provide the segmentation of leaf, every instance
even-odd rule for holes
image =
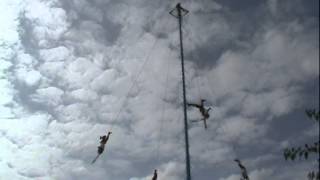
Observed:
[[[305,110],[305,112],[309,118],[312,118],[313,112],[313,110]]]
[[[302,157],[303,155],[303,151],[300,151],[299,153],[299,157]]]
[[[312,152],[316,153],[317,151],[317,147],[315,146],[311,148],[310,147],[310,152]]]
[[[304,154],[305,159],[308,159],[308,152],[306,150]]]
[[[307,175],[309,180],[313,180],[315,175],[313,171],[312,171],[307,174],[309,175]]]
[[[284,155],[285,160],[288,160],[288,158],[290,155],[290,153],[289,152],[285,150],[283,155]]]

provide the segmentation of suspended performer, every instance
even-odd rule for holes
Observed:
[[[206,121],[210,116],[209,112],[211,109],[211,107],[207,108],[204,107],[204,102],[207,100],[201,99],[201,103],[200,104],[188,103],[188,106],[190,106],[198,108],[200,112],[201,113],[203,118],[200,120],[204,121],[205,130],[206,128],[207,130],[207,125]]]
[[[157,170],[155,168],[154,173],[152,179],[153,180],[157,180]]]
[[[242,164],[240,160],[236,159],[233,161],[237,162],[239,167],[240,167],[242,176],[240,180],[249,180],[249,177],[247,173],[246,167]]]
[[[98,148],[98,154],[102,154],[104,150],[106,144],[109,138],[110,134],[112,134],[112,132],[108,132],[108,134],[103,136],[100,136],[100,146]]]
[[[107,135],[104,135],[99,137],[100,141],[100,146],[98,146],[98,149],[97,153],[98,153],[96,157],[92,162],[93,164],[97,159],[103,152],[105,148],[105,146],[109,138],[109,136],[113,133],[109,131]]]

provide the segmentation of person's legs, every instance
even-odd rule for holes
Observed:
[[[98,154],[102,154],[102,153],[104,149],[102,146],[99,146],[98,149]]]
[[[203,99],[201,99],[201,106],[205,106],[204,105],[205,100]]]
[[[200,105],[192,103],[189,103],[186,105],[191,106],[201,109],[200,108],[202,107]]]
[[[208,119],[204,118],[203,120],[204,122],[204,126],[206,130],[207,128],[207,121],[206,120]]]

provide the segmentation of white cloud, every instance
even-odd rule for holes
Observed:
[[[265,135],[267,129],[266,125],[258,124],[256,120],[254,119],[248,119],[240,117],[234,117],[229,119],[222,124],[221,128],[218,129],[218,133],[220,134],[219,138],[223,140],[231,141],[232,142],[236,141],[239,143],[249,143],[250,141],[257,140],[263,136],[264,135]]]
[[[57,47],[49,49],[43,49],[39,51],[39,53],[44,62],[45,61],[54,61],[52,62],[61,61],[65,61],[69,58],[70,54],[69,50],[65,47],[63,46],[59,46],[61,47]]]
[[[25,9],[25,17],[29,19],[33,23],[33,27],[32,34],[36,41],[38,41],[38,45],[42,47],[47,47],[50,40],[58,40],[61,36],[67,29],[69,25],[66,19],[67,19],[65,11],[61,8],[54,7],[54,2],[46,1],[27,1]]]
[[[31,96],[32,101],[45,105],[49,106],[50,107],[55,107],[61,104],[63,100],[62,99],[62,95],[64,94],[63,90],[60,89],[55,87],[47,87],[49,88],[45,88],[37,89],[35,94]]]

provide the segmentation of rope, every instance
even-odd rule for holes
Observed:
[[[200,87],[201,85],[202,87],[205,83],[206,85],[205,89],[209,88],[210,90],[207,92],[210,92],[209,95],[214,95],[213,90],[214,89],[211,84],[209,78],[208,80],[208,76],[203,76],[206,80],[207,81],[206,83],[201,80],[203,78],[200,78],[201,75],[196,71],[197,76],[196,74],[196,76],[200,79],[197,79],[196,82],[198,87],[199,99],[201,99],[201,95],[203,95],[206,91],[205,91],[201,88]],[[193,40],[192,36],[189,36],[190,41],[195,47],[196,50],[198,48],[198,44]],[[194,54],[192,50],[190,53],[192,58],[195,59],[199,59],[198,55]],[[192,34],[193,33],[189,30],[187,29],[191,29],[189,28],[184,28],[186,29],[188,33],[188,35]],[[188,23],[184,23],[187,24],[188,26]]]
[[[97,154],[97,155],[93,160],[91,163],[92,164],[94,164],[101,154]]]
[[[149,51],[149,52],[145,58],[141,67],[138,72],[133,79],[133,81],[125,97],[123,102],[120,107],[118,112],[117,113],[115,117],[111,122],[111,125],[109,129],[109,132],[112,132],[113,127],[115,122],[116,122],[120,115],[123,109],[123,107],[126,102],[128,97],[129,97],[130,93],[137,82],[137,81],[145,66],[150,57],[151,53],[151,51],[155,46],[158,40],[158,38],[156,38],[154,42]],[[95,163],[95,161],[99,158],[100,154],[98,154],[95,158],[91,163],[91,164]],[[143,35],[140,35],[137,41],[138,42],[142,39]],[[120,62],[119,61],[117,65],[119,66]]]
[[[192,37],[194,36],[189,36],[189,37],[191,44],[193,44],[195,47],[196,50],[199,46],[194,40]],[[215,89],[211,86],[211,84],[207,76],[204,76],[204,79],[205,77],[207,81],[206,85],[207,83],[207,87],[211,89],[211,90]],[[200,82],[200,85],[204,84],[205,84],[202,80],[201,82],[200,74],[198,74],[199,79],[197,80],[199,81],[196,81],[198,84],[199,85]],[[191,50],[190,54],[191,53],[192,58],[197,59],[199,59],[198,55],[195,55]],[[199,90],[200,94],[204,92],[204,91],[200,89],[200,86],[198,86],[199,88]],[[187,31],[188,33],[188,35],[192,34],[191,30]],[[186,19],[186,23],[184,24],[189,25],[188,23],[188,19]],[[191,3],[196,3],[192,0],[190,0]],[[187,30],[192,28],[185,28]]]
[[[237,137],[235,137],[231,139],[229,144],[231,144],[233,152],[234,152],[235,156],[235,158],[238,158],[237,152],[237,148],[236,141]],[[225,128],[221,127],[223,133],[227,133],[227,132]]]
[[[160,158],[160,145],[162,141],[163,135],[162,137],[162,133],[164,125],[164,120],[166,117],[166,111],[165,106],[166,108],[166,103],[165,101],[167,100],[168,86],[170,70],[170,65],[169,61],[167,61],[166,74],[165,83],[165,87],[164,96],[163,94],[164,101],[162,105],[161,115],[160,120],[160,128],[158,134],[158,139],[156,147],[156,160],[159,164]],[[179,98],[180,91],[180,88],[177,88],[178,92],[177,94]],[[179,112],[178,116],[178,120],[179,120],[181,115]],[[172,53],[170,50],[170,54]]]
[[[113,128],[124,108],[123,108],[127,101],[132,90],[135,86],[136,85],[141,74],[150,58],[152,50],[154,49],[159,39],[157,36],[154,42],[144,60],[142,65],[138,71],[138,72],[134,77],[132,81],[132,83],[128,91],[124,97],[124,98],[118,111],[111,122],[110,130],[111,132]],[[159,157],[160,153],[159,148],[160,150],[160,144],[162,137],[162,133],[161,133],[163,129],[163,121],[165,117],[165,102],[164,102],[162,107],[161,118],[158,141],[157,147],[157,151],[156,155],[157,159],[158,162],[160,158]],[[169,63],[168,63],[166,79],[166,82],[164,96],[164,100],[168,99],[167,98],[167,87],[169,79]],[[94,160],[91,162],[93,163],[96,161],[99,156],[99,153]],[[179,115],[178,119],[180,119],[180,114],[181,116],[180,112]],[[163,14],[158,18],[160,19],[163,15]],[[140,39],[142,36],[139,37],[139,38]]]
[[[156,37],[156,38],[147,55],[143,63],[143,64],[136,75],[133,79],[132,85],[130,87],[125,97],[124,96],[124,100],[121,105],[119,110],[116,115],[114,119],[112,120],[110,128],[110,132],[113,128],[114,124],[118,119],[121,113],[124,108],[123,107],[125,103],[126,103],[131,91],[136,84],[138,79],[142,72],[146,64],[150,57],[152,51],[156,45],[157,41],[158,43],[159,38]],[[158,19],[161,19],[165,14],[169,14],[165,11],[167,13],[162,13]],[[141,35],[140,39],[142,37]]]
[[[168,86],[170,70],[170,65],[169,61],[167,61],[166,74],[165,84],[165,88],[164,95],[163,94],[164,101],[162,105],[161,115],[160,122],[160,127],[159,131],[157,144],[156,149],[156,161],[159,162],[160,160],[160,145],[162,141],[163,135],[162,137],[162,133],[164,125],[164,120],[166,117],[166,111],[165,106],[166,108],[166,104],[165,100],[167,100]],[[177,88],[178,92],[177,91],[178,98],[180,97],[179,95],[181,94],[180,89],[181,88]],[[179,112],[178,119],[180,119],[181,114]],[[175,4],[176,4],[176,2],[172,3]],[[170,53],[171,54],[172,54],[171,50]],[[171,9],[171,6],[170,7]]]
[[[165,102],[163,102],[162,106],[160,122],[160,126],[158,138],[156,149],[156,160],[159,164],[160,158],[160,145],[163,139],[162,133],[164,125],[164,120],[166,117],[166,115]],[[166,71],[165,89],[164,94],[164,100],[168,99],[167,98],[168,93],[168,89],[169,75],[171,71],[170,70],[170,64],[168,60]],[[181,83],[178,83],[178,87],[176,88],[177,92],[177,98],[180,99],[181,92],[180,89]],[[178,113],[177,121],[178,120],[180,120],[182,114],[180,113]],[[172,53],[171,50],[170,53]]]
[[[133,88],[136,84],[140,75],[141,75],[142,71],[150,58],[151,53],[155,46],[158,40],[158,38],[156,38],[152,46],[149,51],[149,52],[144,60],[144,61],[138,72],[134,78],[133,77],[133,81],[125,97],[124,96],[124,100],[121,105],[119,110],[111,124],[110,131],[113,129],[114,124],[117,120],[119,117],[121,113],[124,108],[123,107],[125,103],[126,103],[129,96]]]
[[[159,151],[160,151],[159,149],[162,136],[163,123],[165,116],[166,118],[165,114],[166,110],[165,111],[165,106],[166,102],[165,102],[167,98],[168,82],[169,78],[170,66],[169,62],[167,62],[166,74],[165,87],[164,95],[163,98],[164,96],[164,101],[162,105],[162,109],[160,121],[160,127],[158,137],[158,141],[157,145],[156,154],[157,162],[159,162],[159,153],[160,155]]]
[[[201,83],[199,83],[200,79],[201,79],[199,74],[195,69],[195,77],[194,77],[196,84],[197,93],[199,101],[204,98],[201,96],[203,95],[200,87],[201,85]],[[195,59],[196,59],[193,52],[191,51],[190,53],[192,58]]]

